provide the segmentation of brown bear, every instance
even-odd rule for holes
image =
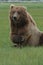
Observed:
[[[43,45],[43,32],[42,32],[38,29],[36,24],[31,15],[29,14],[24,6],[19,6],[11,5],[10,8],[10,25],[11,29],[10,33],[10,37],[13,43],[19,46],[23,46],[27,45],[32,46],[36,46]]]

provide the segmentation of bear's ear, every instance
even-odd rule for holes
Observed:
[[[12,4],[10,5],[10,9],[11,9],[16,5]]]

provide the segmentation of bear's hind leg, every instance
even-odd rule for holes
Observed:
[[[39,44],[40,46],[43,45],[43,33],[42,33],[39,40]]]

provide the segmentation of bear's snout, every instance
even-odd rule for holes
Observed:
[[[13,20],[16,21],[17,21],[17,17],[18,15],[16,11],[13,16]]]
[[[13,20],[16,21],[17,20],[17,16],[13,16]]]

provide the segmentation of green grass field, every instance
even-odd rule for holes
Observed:
[[[43,65],[43,46],[39,47],[31,47],[17,48],[11,46],[13,45],[9,37],[10,28],[9,23],[9,14],[10,4],[12,3],[0,3],[0,65]],[[38,27],[42,32],[43,30],[43,3],[13,3],[16,5],[21,5],[26,6],[27,10],[32,16],[36,22]]]

